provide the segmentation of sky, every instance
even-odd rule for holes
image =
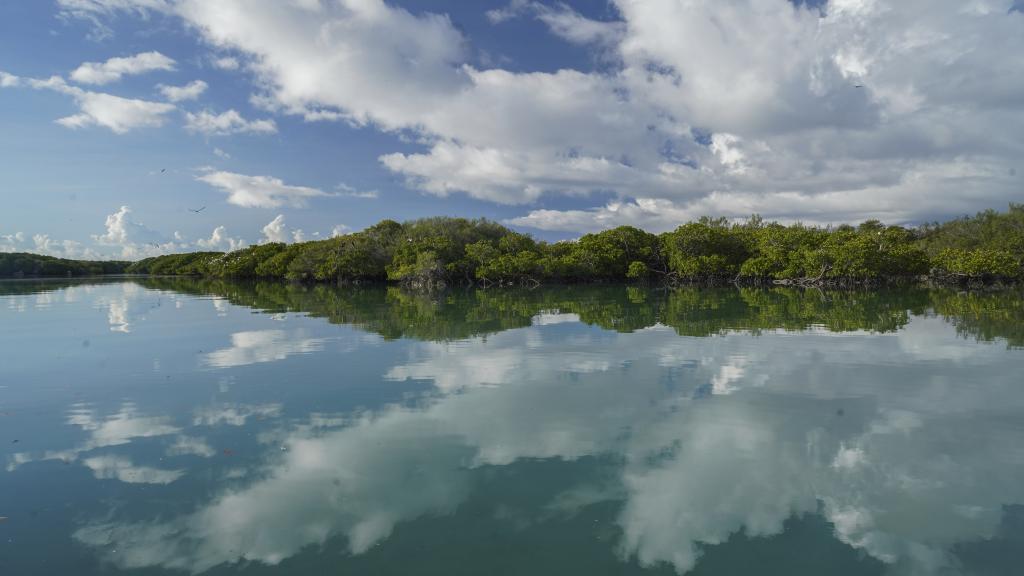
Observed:
[[[490,218],[545,239],[563,239],[627,223],[659,233],[705,215],[740,219],[756,213],[773,220],[828,225],[875,218],[898,225],[943,219],[1024,201],[1024,4],[1019,0],[487,0],[11,0],[0,5],[0,251],[29,251],[69,257],[134,259],[168,252],[233,249],[262,242],[308,240],[356,231],[385,218],[401,220],[438,215]]]

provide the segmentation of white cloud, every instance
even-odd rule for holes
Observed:
[[[186,119],[186,129],[192,132],[197,132],[209,135],[216,135],[220,136],[243,133],[277,133],[276,123],[272,119],[246,120],[236,110],[231,109],[220,114],[216,114],[206,110],[196,113],[187,112],[185,115]]]
[[[140,10],[176,14],[217,50],[244,56],[261,90],[255,100],[270,111],[302,115],[308,120],[341,120],[410,135],[423,145],[420,151],[382,155],[381,162],[415,188],[441,196],[458,193],[505,204],[532,203],[552,194],[612,193],[623,207],[661,201],[685,212],[709,205],[734,214],[752,204],[783,220],[813,212],[794,199],[808,199],[817,221],[851,221],[870,211],[889,221],[923,219],[1001,206],[1019,196],[1024,124],[1020,95],[1024,89],[1024,60],[1010,56],[1024,51],[1023,17],[1008,0],[988,0],[967,5],[958,0],[832,1],[824,11],[796,6],[787,0],[759,0],[749,5],[709,0],[614,0],[614,10],[622,22],[592,22],[560,4],[519,1],[492,16],[495,20],[520,15],[536,17],[569,42],[592,45],[615,63],[596,72],[521,73],[471,67],[467,41],[446,16],[409,12],[377,0],[344,0],[307,4],[241,0],[150,2],[92,0],[74,8],[90,18]],[[596,225],[585,213],[601,212],[603,225],[622,224],[631,212],[599,209],[547,216]]]
[[[57,123],[69,128],[80,128],[93,125],[107,128],[118,134],[123,134],[133,129],[162,126],[165,120],[165,115],[174,110],[175,106],[165,103],[118,97],[110,94],[87,91],[67,84],[62,78],[55,76],[45,80],[31,79],[27,81],[32,88],[50,90],[71,96],[81,111],[77,114],[56,120]]]
[[[31,251],[35,253],[44,254],[63,258],[76,259],[100,259],[100,254],[93,249],[83,246],[83,244],[74,240],[59,240],[53,239],[47,234],[35,234],[32,236],[33,244]]]
[[[511,19],[528,15],[534,17],[547,25],[552,33],[574,44],[599,44],[611,46],[620,41],[625,33],[625,23],[620,21],[598,21],[584,17],[567,4],[560,2],[549,5],[537,1],[521,0],[513,0],[506,8],[489,10],[486,14],[491,23],[500,24]]]
[[[160,245],[165,243],[162,235],[141,223],[132,221],[129,216],[131,209],[127,206],[122,206],[118,211],[106,217],[106,233],[91,236],[96,243],[105,246],[112,246],[121,248],[121,255],[125,258],[135,258],[152,252],[151,248],[160,249]]]
[[[209,250],[233,251],[246,247],[245,239],[229,237],[225,226],[216,226],[209,239],[200,239],[196,241],[196,246],[202,249]]]
[[[0,88],[16,87],[20,85],[21,81],[19,77],[3,71],[0,71]]]
[[[160,84],[157,87],[161,94],[167,99],[172,102],[177,102],[189,100],[195,100],[207,90],[208,84],[201,80],[195,80],[183,86],[173,86]]]
[[[25,235],[22,231],[10,234],[4,234],[0,235],[0,252],[16,252],[22,250],[22,245],[25,241]]]
[[[281,243],[287,242],[289,238],[285,223],[285,219],[283,215],[277,215],[273,220],[262,228],[264,241],[268,243],[276,242]]]
[[[340,224],[333,227],[331,233],[331,237],[333,238],[345,235],[351,232],[352,228],[344,224]]]
[[[175,61],[159,52],[151,51],[128,57],[116,57],[101,63],[91,62],[84,63],[71,73],[70,78],[77,83],[101,85],[117,81],[126,75],[137,75],[158,70],[171,71],[175,70]]]
[[[213,66],[221,70],[230,71],[237,70],[240,66],[239,60],[234,57],[227,56],[223,57],[219,57],[212,60]]]
[[[287,185],[280,179],[267,176],[251,176],[221,171],[201,175],[196,178],[228,194],[228,202],[241,207],[266,208],[274,208],[283,206],[304,207],[309,198],[328,196],[330,195],[315,188]]]
[[[367,199],[377,199],[380,193],[376,190],[372,190],[362,191],[343,183],[341,183],[336,187],[338,191],[338,196]]]
[[[213,153],[218,157],[222,159],[230,159],[231,155],[225,151],[220,148],[214,148]]]

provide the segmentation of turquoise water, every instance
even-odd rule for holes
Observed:
[[[865,293],[774,290],[656,290],[620,286],[414,295],[392,288],[357,289],[166,280],[102,283],[0,282],[0,518],[0,575],[183,574],[702,574],[707,575],[1022,574],[1024,559],[1024,315],[1018,293],[980,295],[925,289]]]

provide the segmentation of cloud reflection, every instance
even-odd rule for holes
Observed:
[[[273,454],[248,484],[229,487],[193,513],[164,521],[92,524],[77,532],[78,541],[104,547],[108,559],[125,568],[160,566],[197,572],[242,559],[275,564],[309,546],[344,536],[352,553],[361,554],[388,536],[397,524],[425,515],[450,513],[470,494],[474,471],[485,465],[509,465],[523,459],[576,459],[607,454],[622,462],[615,488],[552,504],[586,506],[603,497],[620,502],[621,555],[647,566],[668,563],[681,573],[694,567],[705,545],[721,543],[741,530],[754,537],[778,534],[791,516],[822,511],[842,541],[890,565],[897,574],[931,573],[955,565],[954,545],[995,536],[1006,504],[1024,502],[1024,429],[1019,424],[1024,398],[1017,376],[1023,356],[1000,347],[965,343],[939,318],[915,318],[905,330],[891,335],[732,334],[711,338],[682,338],[667,328],[655,327],[628,334],[611,333],[567,339],[563,328],[537,325],[455,344],[412,343],[408,362],[388,369],[387,378],[431,380],[438,391],[414,407],[393,406],[338,422],[342,429],[297,426],[284,437],[285,451]],[[228,416],[197,416],[196,422],[232,422],[242,417]],[[936,353],[951,347],[970,349],[970,354]]]
[[[216,368],[228,368],[259,363],[279,361],[297,354],[306,354],[323,351],[325,339],[307,338],[302,331],[287,332],[283,330],[259,330],[238,332],[231,335],[231,347],[219,350],[207,354],[202,358],[205,365]]]
[[[171,419],[167,417],[142,415],[134,403],[124,403],[117,412],[104,416],[87,404],[74,404],[68,412],[66,420],[67,424],[78,427],[87,433],[86,440],[75,447],[67,450],[47,451],[41,454],[20,453],[14,454],[8,466],[9,471],[29,462],[48,460],[61,460],[67,462],[78,460],[80,454],[101,448],[124,445],[138,438],[156,437],[180,433],[180,428],[172,424]]]

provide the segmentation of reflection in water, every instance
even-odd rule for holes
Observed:
[[[233,333],[231,337],[232,347],[211,352],[205,356],[204,363],[208,366],[219,368],[227,368],[252,364],[283,360],[294,354],[306,354],[322,351],[325,340],[305,337],[301,331],[287,332],[283,330],[260,330]]]
[[[117,412],[106,417],[101,417],[97,411],[88,405],[77,404],[72,406],[67,415],[66,424],[78,427],[87,432],[87,439],[79,445],[71,449],[55,451],[47,451],[40,455],[35,455],[28,453],[17,453],[12,456],[8,469],[10,471],[25,463],[42,460],[58,460],[69,462],[77,460],[80,454],[102,448],[124,445],[135,439],[162,436],[179,433],[181,429],[172,425],[170,417],[157,417],[141,415],[133,403],[125,403]]]
[[[226,427],[257,434],[261,456],[221,470],[214,485],[171,513],[99,515],[74,529],[74,539],[118,568],[173,568],[198,573],[243,559],[273,566],[340,540],[350,556],[333,557],[328,565],[369,555],[413,523],[449,518],[472,525],[471,504],[502,470],[543,494],[534,508],[515,508],[500,493],[489,496],[488,522],[526,532],[606,506],[611,512],[609,526],[595,524],[593,542],[614,550],[621,563],[696,571],[718,545],[788,533],[795,518],[823,517],[834,538],[900,574],[973,574],[979,543],[1003,541],[1009,506],[1024,503],[1024,391],[1019,384],[1023,358],[1012,322],[1020,308],[1002,309],[977,296],[917,291],[890,294],[828,294],[785,291],[651,291],[616,289],[578,289],[513,295],[470,293],[433,299],[387,290],[348,291],[271,285],[223,285],[225,299],[276,313],[304,311],[392,338],[416,337],[382,346],[381,355],[331,356],[332,369],[372,371],[383,383],[419,391],[331,413],[324,395],[314,395],[302,409],[272,397],[250,402],[204,401],[175,416],[151,417],[130,403],[105,418],[90,405],[73,406],[67,421],[89,435],[78,448],[36,456],[16,454],[11,468],[42,458],[74,459],[86,451],[166,435],[163,454],[214,463],[219,454],[207,437]],[[256,363],[301,363],[333,354],[322,345],[328,337],[309,319],[293,330],[227,326],[232,347],[201,355],[204,365],[226,370]],[[96,478],[157,486],[182,483],[203,468],[150,466],[123,455],[91,454],[81,458]],[[558,465],[569,486],[546,494],[542,465]],[[964,340],[965,334],[983,341],[1002,338],[1012,349]],[[211,284],[196,283],[193,291],[209,291]]]
[[[184,470],[164,470],[136,465],[129,459],[110,455],[85,458],[82,463],[92,471],[97,479],[114,479],[127,483],[160,484],[168,484],[183,476]]]
[[[195,412],[192,425],[199,426],[209,426],[227,425],[239,427],[245,425],[248,419],[256,417],[261,419],[278,416],[282,408],[281,404],[254,405],[234,405],[221,404],[198,408]]]
[[[531,327],[457,345],[420,344],[409,364],[393,367],[387,376],[433,380],[445,394],[413,409],[392,407],[365,416],[344,428],[317,435],[304,430],[288,435],[284,455],[269,462],[255,483],[226,491],[195,513],[169,522],[91,525],[76,534],[83,542],[115,545],[111,559],[125,567],[157,565],[200,571],[242,558],[272,564],[342,534],[353,554],[360,554],[386,538],[398,523],[429,514],[450,513],[467,497],[475,470],[530,459],[569,459],[611,454],[624,463],[612,497],[624,497],[619,520],[622,554],[646,565],[669,562],[682,572],[694,567],[702,545],[723,543],[740,529],[751,537],[778,534],[789,517],[822,511],[841,540],[885,562],[914,571],[955,564],[948,551],[955,543],[993,537],[1001,522],[1003,504],[1024,501],[1024,487],[1014,480],[1024,476],[1024,435],[1008,418],[1024,409],[1024,399],[996,349],[981,349],[969,357],[944,359],[921,349],[914,341],[923,334],[932,339],[942,323],[923,318],[892,337],[852,336],[817,347],[819,336],[762,338],[755,349],[740,335],[719,339],[681,339],[662,328],[568,341]],[[870,356],[884,365],[908,351],[921,350],[921,359],[937,363],[926,386],[897,392],[852,360]],[[987,384],[985,394],[956,393],[950,388],[981,371]],[[583,352],[606,358],[604,366],[588,365],[586,382],[575,379]],[[990,416],[964,435],[962,419],[965,413]],[[999,438],[999,443],[976,446],[978,437]],[[710,384],[710,398],[695,393]],[[813,368],[827,366],[831,377]]]

